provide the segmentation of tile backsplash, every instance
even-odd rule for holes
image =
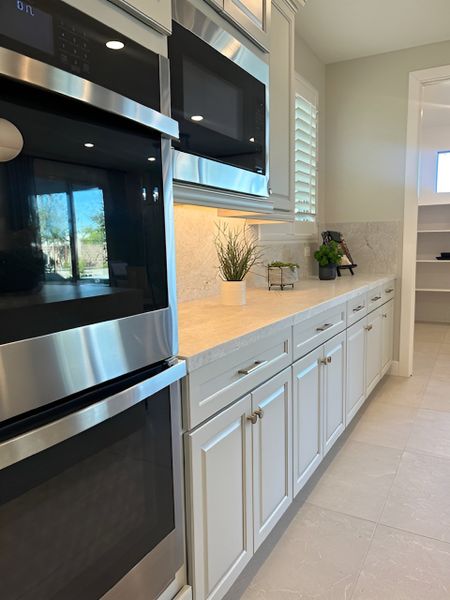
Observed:
[[[215,209],[184,205],[175,205],[175,228],[177,267],[177,287],[178,301],[180,302],[215,296],[219,296],[220,280],[217,267],[218,263],[214,243],[217,223],[228,223],[231,228],[244,228],[246,224],[245,219],[225,218],[219,217]],[[263,257],[260,265],[254,267],[247,280],[250,287],[264,288],[267,284],[266,264],[276,260],[287,262],[294,262],[300,265],[300,278],[310,277],[315,271],[315,266],[312,258],[313,248],[310,257],[305,257],[305,244],[297,241],[287,241],[282,243],[278,242],[261,243]],[[252,224],[255,235],[258,233],[257,226]]]

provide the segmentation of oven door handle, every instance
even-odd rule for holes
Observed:
[[[0,469],[6,468],[62,442],[95,426],[127,410],[142,401],[183,378],[186,374],[186,362],[178,361],[174,365],[152,377],[120,392],[69,415],[5,441],[0,444]]]

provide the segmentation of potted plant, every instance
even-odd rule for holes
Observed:
[[[334,280],[336,277],[336,267],[340,264],[343,253],[339,245],[335,241],[331,241],[326,244],[322,244],[314,254],[314,258],[319,262],[319,279],[324,280]]]
[[[222,303],[226,305],[241,305],[246,303],[246,286],[245,277],[253,266],[258,262],[261,257],[261,253],[254,238],[250,233],[248,228],[231,230],[227,225],[217,225],[217,233],[215,239],[215,243],[219,264],[219,273],[222,280],[221,285],[221,293]]]
[[[278,261],[274,261],[268,265],[268,275],[269,289],[273,286],[280,286],[282,290],[287,285],[293,286],[299,279],[299,272],[298,274],[299,265],[295,263]]]

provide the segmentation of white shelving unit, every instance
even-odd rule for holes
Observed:
[[[450,322],[450,304],[448,295],[450,291],[450,261],[435,259],[442,252],[450,252],[450,204],[419,204],[418,221],[418,230],[416,268],[416,321]]]

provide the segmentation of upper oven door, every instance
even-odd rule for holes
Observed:
[[[173,33],[169,41],[169,56],[171,64],[171,81],[172,113],[180,127],[180,140],[173,144],[176,151],[174,179],[257,196],[268,196],[268,166],[267,162],[268,138],[267,64],[240,42],[218,26],[185,0],[176,0],[174,7]]]

